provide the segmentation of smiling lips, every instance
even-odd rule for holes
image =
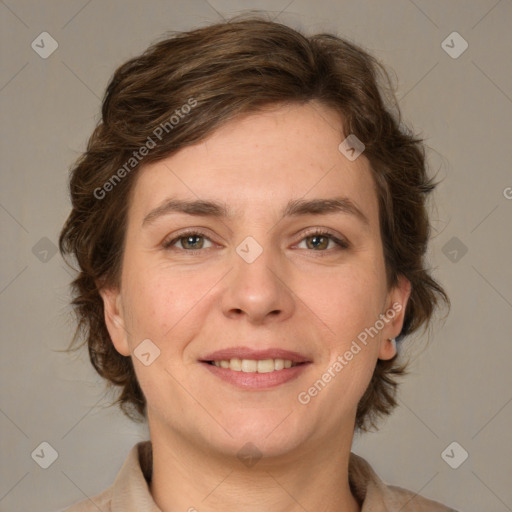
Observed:
[[[229,369],[233,371],[240,371],[248,373],[268,373],[296,366],[300,363],[295,363],[288,359],[277,358],[275,359],[263,359],[259,360],[253,359],[245,359],[233,358],[229,360],[211,361],[212,364],[218,367]]]
[[[245,389],[251,388],[258,389],[277,386],[294,378],[311,362],[304,356],[295,352],[279,349],[253,350],[242,347],[229,348],[209,354],[200,360],[215,375],[229,382]]]

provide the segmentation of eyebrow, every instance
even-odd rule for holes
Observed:
[[[168,198],[163,203],[152,210],[145,216],[142,225],[144,226],[151,223],[161,217],[173,213],[182,213],[195,216],[203,216],[224,219],[232,219],[236,216],[225,203],[215,201],[199,200],[184,200],[172,198]],[[306,215],[322,215],[334,213],[345,213],[353,216],[369,227],[370,222],[363,212],[360,210],[352,200],[346,197],[334,197],[336,198],[306,200],[300,199],[290,200],[286,206],[282,214],[282,218]]]

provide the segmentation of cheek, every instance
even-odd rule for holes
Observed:
[[[332,289],[327,300],[322,300],[323,318],[330,329],[330,336],[323,338],[324,348],[328,354],[328,359],[321,369],[322,373],[315,376],[326,385],[326,391],[318,401],[317,406],[321,409],[323,404],[336,404],[334,414],[332,405],[324,407],[340,421],[356,408],[370,381],[377,361],[379,345],[379,336],[369,337],[367,329],[375,325],[381,312],[382,300],[382,288],[379,280],[363,278],[354,272],[347,276],[331,282]],[[310,385],[316,386],[314,379]]]
[[[374,323],[380,314],[386,291],[384,277],[372,266],[363,267],[354,265],[342,269],[324,278],[313,287],[314,293],[310,294],[311,300],[311,307],[318,311],[318,316],[324,319],[338,343],[345,343],[357,336],[360,332]]]
[[[138,272],[127,273],[124,277],[123,288],[123,302],[126,306],[128,324],[126,328],[138,339],[151,338],[163,348],[166,340],[173,339],[175,347],[179,345],[180,333],[186,332],[189,338],[200,323],[197,318],[202,310],[201,304],[208,302],[207,293],[214,285],[218,277],[196,271],[194,274],[170,268],[144,266],[138,266],[133,262],[131,268],[145,269]]]

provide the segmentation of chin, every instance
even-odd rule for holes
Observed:
[[[296,415],[296,411],[292,412],[284,409],[270,411],[266,410],[263,414],[261,410],[251,411],[247,410],[237,410],[237,419],[230,422],[227,428],[232,437],[226,434],[221,436],[216,440],[210,437],[209,442],[217,446],[220,451],[239,457],[248,452],[254,451],[256,455],[260,454],[266,457],[278,457],[294,451],[303,444],[306,437],[305,425],[302,421],[300,425],[291,418]]]

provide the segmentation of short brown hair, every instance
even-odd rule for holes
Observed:
[[[424,261],[430,229],[426,205],[427,196],[436,186],[427,175],[423,140],[415,137],[402,125],[399,111],[387,72],[377,60],[355,44],[330,34],[320,34],[308,37],[289,27],[256,15],[173,35],[150,46],[143,54],[128,61],[116,70],[107,88],[102,106],[102,118],[89,139],[87,149],[71,169],[70,186],[72,210],[61,232],[59,243],[62,255],[74,255],[80,269],[72,284],[74,295],[73,304],[78,320],[78,326],[70,347],[80,338],[87,344],[92,365],[109,384],[122,387],[116,401],[125,414],[136,420],[146,416],[146,401],[137,381],[131,358],[119,354],[114,347],[105,324],[103,304],[98,287],[100,281],[107,285],[119,285],[127,211],[136,173],[140,166],[166,158],[182,148],[203,140],[222,124],[239,116],[257,112],[264,107],[288,103],[302,104],[314,100],[340,113],[344,121],[344,137],[353,134],[366,145],[364,153],[371,165],[378,195],[380,224],[389,287],[395,285],[400,274],[410,280],[412,287],[401,337],[428,324],[438,303],[449,301],[442,287],[431,277]],[[370,383],[358,406],[355,426],[362,431],[374,426],[376,418],[390,413],[396,405],[396,377],[405,373],[405,364],[397,364],[396,357],[388,361],[378,360]],[[165,134],[140,162],[127,169],[126,162],[158,133],[163,133],[161,127],[166,127]],[[174,124],[170,118],[186,104],[194,106]]]

